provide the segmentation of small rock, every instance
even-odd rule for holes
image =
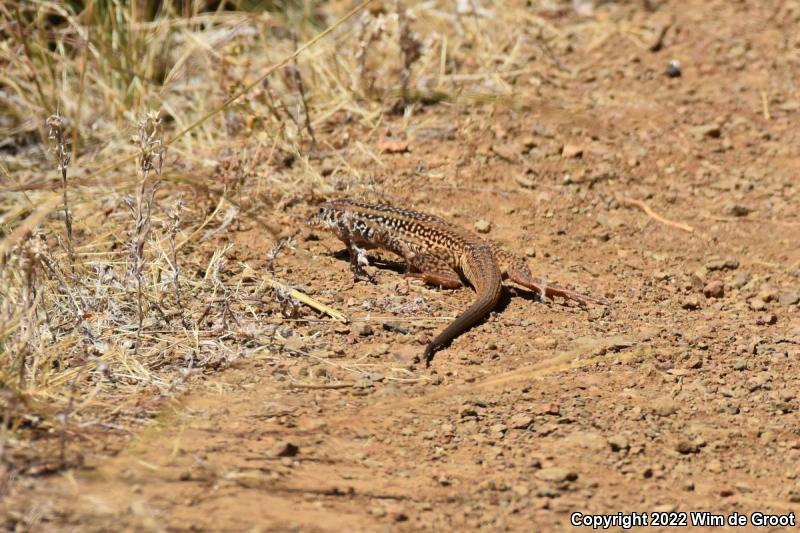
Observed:
[[[677,403],[670,398],[658,400],[653,407],[653,412],[659,416],[668,417],[676,413],[678,409]]]
[[[608,439],[608,443],[612,450],[612,451],[617,452],[627,450],[631,447],[630,446],[628,440],[622,435],[614,435]]]
[[[372,327],[368,324],[364,323],[357,328],[357,331],[360,336],[364,336],[364,337],[373,335],[374,331]]]
[[[652,512],[659,513],[672,513],[676,510],[676,506],[673,504],[663,504],[654,507]]]
[[[745,359],[738,359],[732,364],[733,369],[738,371],[742,371],[747,369],[747,360]]]
[[[584,148],[581,146],[573,144],[565,144],[562,149],[562,156],[565,158],[577,158],[582,156],[584,152]]]
[[[700,309],[701,305],[700,301],[696,295],[690,295],[685,298],[681,304],[683,309],[689,310],[693,310]]]
[[[494,425],[493,425],[489,428],[489,432],[494,435],[498,435],[501,436],[505,434],[508,428],[505,424],[496,424]]]
[[[681,65],[680,61],[674,59],[668,62],[665,73],[669,78],[676,78],[682,75]]]
[[[486,234],[491,230],[491,223],[485,220],[478,220],[474,225],[474,229],[479,233]]]
[[[740,265],[739,261],[735,259],[730,258],[726,259],[715,259],[707,262],[704,266],[707,270],[711,271],[724,270],[733,270],[737,269]]]
[[[383,517],[387,515],[387,511],[385,508],[381,507],[374,507],[369,510],[369,512],[372,516],[379,517]]]
[[[532,426],[534,422],[534,418],[532,415],[525,413],[518,413],[510,418],[508,422],[509,427],[514,429],[518,429],[527,430]]]
[[[574,481],[578,478],[578,474],[566,468],[554,467],[550,468],[543,468],[537,471],[534,476],[543,481],[556,482]]]
[[[724,295],[724,285],[721,281],[717,280],[712,280],[706,284],[703,290],[704,295],[708,298],[722,298]]]
[[[757,311],[762,311],[766,310],[766,305],[764,301],[759,298],[754,298],[750,300],[749,299],[749,304],[752,310]]]
[[[780,295],[778,302],[781,305],[794,305],[800,303],[800,292],[795,291],[793,292],[785,292]]]
[[[756,325],[772,325],[776,324],[778,319],[776,315],[772,313],[765,313],[758,316],[756,320]]]
[[[739,204],[730,204],[725,207],[725,213],[731,216],[736,217],[743,217],[748,215],[752,210],[750,207]]]
[[[766,287],[768,288],[762,288],[756,296],[759,300],[760,299],[765,302],[770,302],[778,300],[778,294],[776,290]]]
[[[527,247],[524,249],[524,253],[526,257],[532,258],[536,257],[536,252],[535,248],[531,247]]]
[[[692,453],[697,453],[700,451],[700,447],[696,444],[685,440],[682,440],[677,443],[675,450],[684,455]]]
[[[736,274],[731,284],[731,286],[737,289],[740,289],[746,285],[750,280],[750,275],[745,272],[741,272]]]
[[[279,441],[274,445],[272,446],[268,452],[268,455],[272,457],[292,457],[296,456],[299,452],[299,447],[291,442],[285,441]]]
[[[591,431],[581,431],[572,433],[565,439],[569,441],[589,450],[597,450],[597,451],[605,449],[607,444],[607,440],[603,438],[601,434]]]
[[[538,407],[537,412],[542,414],[555,415],[555,416],[560,415],[560,408],[559,404],[550,402],[551,403],[546,403]]]
[[[693,137],[697,140],[702,140],[708,138],[712,138],[716,139],[721,137],[722,130],[720,125],[716,123],[711,123],[707,124],[701,125],[692,128],[691,131]]]
[[[555,349],[558,345],[558,340],[552,337],[537,337],[532,341],[536,347],[540,349]]]

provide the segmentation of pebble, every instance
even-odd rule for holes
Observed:
[[[479,233],[486,234],[491,230],[491,223],[488,221],[482,219],[477,221],[474,225],[474,229]]]
[[[550,337],[538,337],[533,340],[535,346],[540,349],[555,349],[558,345],[557,339]]]
[[[608,443],[611,449],[616,452],[627,450],[631,447],[626,437],[622,435],[614,435],[608,438]]]
[[[724,295],[724,285],[721,281],[717,280],[713,280],[708,282],[703,289],[703,294],[708,298],[722,298]]]
[[[739,204],[730,204],[725,207],[725,213],[731,216],[736,217],[743,217],[748,215],[752,210],[750,207]]]
[[[737,359],[733,364],[733,369],[739,371],[746,370],[747,368],[747,360],[745,359]]]
[[[778,319],[776,315],[772,313],[765,313],[758,316],[756,320],[756,325],[773,325],[777,323]]]
[[[582,146],[574,144],[565,144],[562,149],[561,155],[565,158],[577,158],[582,156],[584,152],[584,148]]]
[[[677,444],[675,449],[680,453],[686,455],[686,454],[697,453],[700,451],[700,447],[696,444],[692,442],[684,440],[680,440]]]
[[[508,428],[505,424],[494,424],[496,425],[492,425],[489,429],[489,432],[493,435],[502,437],[506,432]]]
[[[697,140],[702,140],[708,138],[712,138],[716,139],[721,137],[722,130],[720,125],[716,123],[711,123],[707,124],[701,125],[692,128],[691,131],[693,137]]]
[[[534,422],[534,418],[531,414],[525,413],[519,413],[514,415],[510,418],[508,422],[508,426],[514,429],[518,429],[527,430],[532,426]]]
[[[748,301],[751,309],[755,311],[762,311],[766,310],[766,305],[764,301],[759,298],[754,298]]]
[[[741,272],[736,274],[731,284],[731,286],[737,289],[740,289],[746,285],[750,280],[750,275],[745,272]]]
[[[567,437],[568,441],[576,444],[584,448],[592,450],[603,450],[607,447],[607,442],[600,433],[589,431],[580,431],[573,433]]]
[[[526,257],[532,258],[536,257],[536,252],[535,248],[531,247],[527,247],[524,249],[524,253]]]
[[[722,270],[733,270],[737,269],[740,265],[739,261],[735,259],[731,258],[725,259],[717,259],[707,262],[704,266],[707,270],[711,271]]]
[[[367,323],[360,325],[358,328],[358,333],[360,336],[364,336],[364,337],[373,335],[374,331],[372,327],[368,324]]]
[[[756,297],[761,300],[765,302],[770,302],[778,300],[778,294],[776,290],[769,288],[762,288],[758,293]]]
[[[700,301],[696,295],[688,295],[683,301],[681,305],[683,309],[692,310],[700,309],[701,305]]]
[[[676,413],[678,409],[678,406],[676,402],[669,398],[665,398],[667,399],[662,399],[656,402],[653,407],[654,413],[660,416],[664,417],[668,417]]]
[[[291,442],[285,441],[279,441],[274,445],[272,446],[268,452],[268,455],[272,457],[292,457],[296,456],[299,452],[299,447]]]
[[[674,59],[669,61],[666,68],[665,73],[669,78],[676,78],[681,76],[682,74],[681,64],[680,61]]]
[[[543,481],[556,482],[573,481],[578,478],[578,474],[566,468],[554,467],[550,468],[543,468],[534,473],[535,477]]]
[[[778,301],[780,305],[794,305],[800,303],[800,292],[795,291],[791,292],[785,292],[780,294]]]

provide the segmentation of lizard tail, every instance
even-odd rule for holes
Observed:
[[[466,259],[463,269],[464,275],[476,290],[476,299],[470,306],[431,341],[426,348],[424,354],[428,366],[436,351],[442,348],[456,337],[482,320],[494,309],[501,295],[502,281],[502,275],[490,249],[486,249],[480,248],[472,250],[473,253],[466,254]]]

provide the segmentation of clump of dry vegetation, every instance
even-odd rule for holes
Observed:
[[[350,6],[267,2],[255,12],[250,2],[75,2],[10,2],[0,5],[0,396],[2,412],[0,459],[6,474],[45,472],[80,463],[82,450],[109,433],[124,434],[153,416],[160,401],[183,391],[191,378],[257,352],[285,358],[285,351],[272,349],[287,333],[277,327],[305,312],[287,291],[272,289],[281,254],[291,252],[292,219],[284,211],[306,196],[362,184],[362,171],[347,158],[354,152],[378,158],[369,147],[385,113],[413,114],[415,107],[438,102],[512,96],[517,80],[535,90],[538,81],[530,54],[551,62],[542,45],[557,44],[561,35],[532,12],[524,31],[509,34],[503,10],[470,2],[397,3],[376,1]],[[241,265],[223,235],[242,224],[260,226],[276,246],[259,264]],[[335,168],[322,173],[319,162],[324,158],[336,160]]]

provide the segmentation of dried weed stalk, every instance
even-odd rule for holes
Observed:
[[[375,18],[369,11],[365,11],[361,16],[359,20],[359,37],[355,55],[361,87],[365,94],[369,95],[373,94],[376,78],[375,74],[369,71],[367,65],[367,51],[383,34],[386,30],[386,17],[380,12]]]
[[[422,43],[415,36],[410,27],[410,18],[403,3],[398,1],[396,7],[399,29],[399,44],[403,57],[403,68],[401,72],[401,93],[404,100],[408,100],[408,87],[411,75],[411,66],[422,57]]]
[[[294,65],[287,67],[287,72],[295,89],[299,94],[302,104],[305,116],[305,121],[304,125],[311,139],[313,147],[316,147],[317,142],[312,128],[309,109],[303,79],[301,74],[297,57],[294,57]],[[293,34],[294,45],[296,50],[298,45],[296,34]]]
[[[173,288],[177,307],[179,312],[182,325],[187,330],[191,329],[186,316],[186,311],[182,299],[180,285],[180,271],[175,238],[180,230],[181,222],[180,213],[183,208],[183,203],[182,198],[179,198],[171,210],[167,212],[169,223],[167,227],[167,235],[170,248],[173,270]]]
[[[63,204],[64,215],[66,234],[66,244],[70,262],[74,273],[75,256],[73,242],[73,238],[72,219],[69,208],[67,186],[67,171],[71,157],[67,149],[67,145],[64,139],[62,116],[56,114],[49,117],[46,122],[48,129],[48,136],[55,152],[59,169],[61,173],[62,182]]]
[[[149,112],[139,124],[139,129],[137,141],[140,152],[139,161],[139,170],[140,176],[137,190],[135,206],[131,206],[135,224],[131,242],[132,275],[135,279],[137,290],[138,324],[134,354],[138,355],[144,319],[143,290],[144,283],[143,274],[146,260],[144,250],[147,239],[151,229],[152,217],[152,211],[155,193],[159,185],[164,154],[164,149],[161,130],[161,120],[156,112]],[[156,179],[150,180],[151,173],[155,173]]]

